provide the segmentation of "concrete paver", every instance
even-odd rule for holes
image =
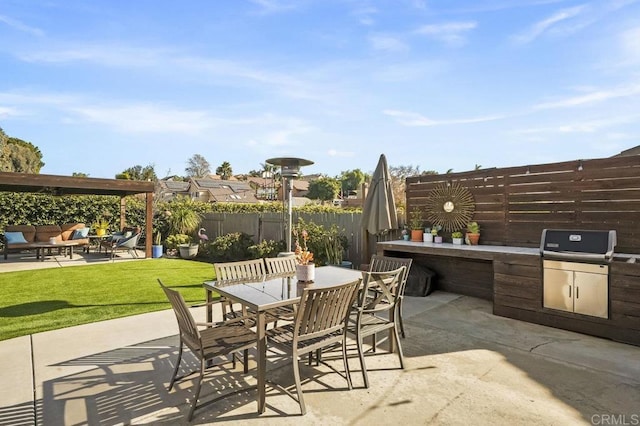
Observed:
[[[256,413],[255,391],[242,392],[197,411],[193,423],[302,425],[328,424],[373,425],[454,424],[495,425],[534,424],[596,424],[605,415],[640,423],[640,348],[575,333],[493,316],[491,302],[437,291],[427,298],[405,298],[405,326],[408,337],[402,341],[405,358],[405,370],[400,370],[397,355],[381,353],[365,357],[372,387],[364,389],[356,353],[350,360],[354,390],[346,390],[346,380],[326,366],[304,365],[301,372],[308,414],[300,417],[298,403],[287,393],[294,389],[290,363],[272,351],[269,356],[267,411],[260,417]],[[166,389],[176,356],[177,328],[172,310],[163,311],[46,332],[0,342],[0,408],[0,425],[17,424],[71,425],[80,424],[184,424],[193,389],[193,379],[180,382],[170,394]],[[202,394],[205,399],[256,383],[253,377],[227,366],[206,376]],[[342,372],[342,362],[329,354],[324,358],[338,371]],[[191,309],[198,321],[204,320],[204,308]],[[187,354],[187,369],[196,369],[195,359]]]

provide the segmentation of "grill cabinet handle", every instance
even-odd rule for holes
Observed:
[[[576,299],[580,298],[579,297],[579,287],[576,287]]]
[[[570,299],[572,297],[571,290],[572,286],[569,286],[568,288],[569,294]]]

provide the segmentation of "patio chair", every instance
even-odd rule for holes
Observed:
[[[257,259],[253,260],[221,263],[214,263],[214,267],[216,278],[217,286],[233,285],[234,284],[264,280],[266,273],[264,263],[262,259]],[[227,319],[237,317],[239,314],[233,309],[233,302],[222,297],[220,299],[223,318]],[[243,315],[246,315],[246,308],[243,306]]]
[[[306,287],[303,291],[294,322],[280,327],[276,327],[267,331],[267,337],[270,342],[291,356],[298,399],[302,415],[306,414],[306,410],[301,386],[299,366],[299,356],[306,354],[311,354],[324,348],[341,342],[343,360],[348,389],[352,388],[346,349],[346,330],[350,309],[356,297],[358,289],[362,280],[358,280],[342,285],[315,289]]]
[[[281,257],[265,258],[264,260],[266,267],[268,276],[285,276],[295,274],[296,270],[296,264],[297,264],[295,256],[285,256]]]
[[[406,269],[401,279],[400,288],[398,295],[399,299],[397,305],[397,309],[398,321],[402,338],[406,338],[403,322],[403,316],[402,309],[405,290],[409,274],[409,272],[412,262],[412,258],[400,258],[384,256],[374,254],[371,259],[369,270],[369,272],[375,272],[392,271],[404,265]]]
[[[398,294],[400,290],[401,280],[405,270],[405,265],[392,271],[378,272],[363,272],[363,285],[359,293],[357,303],[349,323],[351,332],[356,335],[358,354],[360,361],[365,387],[369,388],[369,383],[364,356],[363,341],[365,337],[372,336],[373,340],[372,347],[374,352],[377,345],[376,335],[384,331],[391,331],[399,357],[400,367],[404,368],[403,354],[398,333],[398,327],[397,304],[399,300]]]
[[[160,285],[172,305],[178,323],[180,340],[177,361],[168,387],[168,391],[172,390],[174,383],[196,372],[194,371],[178,378],[177,375],[182,358],[183,346],[187,346],[198,360],[200,364],[199,374],[188,417],[190,422],[196,409],[205,369],[214,365],[210,361],[218,357],[232,355],[243,351],[245,374],[247,370],[248,349],[257,346],[257,334],[243,324],[243,318],[236,319],[220,323],[196,323],[193,318],[181,294],[168,288],[158,279]],[[227,396],[237,394],[232,392],[209,402],[216,401]],[[197,326],[209,326],[205,329],[199,330]]]
[[[127,251],[133,258],[138,258],[138,255],[136,251],[136,246],[139,238],[141,234],[139,232],[128,237],[117,239],[110,241],[101,241],[100,245],[105,248],[105,253],[110,256],[111,260],[114,260],[115,253],[118,251]]]

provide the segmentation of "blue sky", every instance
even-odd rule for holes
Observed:
[[[214,169],[227,160],[236,174],[259,168],[267,158],[292,155],[316,162],[302,171],[333,176],[355,167],[372,173],[382,152],[390,165],[411,165],[440,172],[472,170],[476,164],[486,167],[504,167],[611,156],[640,143],[640,0],[499,0],[192,0],[188,1],[126,0],[0,0],[0,125],[7,134],[33,143],[41,149],[46,164],[41,173],[68,175],[76,171],[109,178],[131,166],[153,164],[158,175],[183,174],[188,159],[195,154],[203,155]]]

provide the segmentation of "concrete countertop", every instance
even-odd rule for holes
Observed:
[[[440,243],[416,242],[401,240],[378,242],[377,245],[378,249],[392,251],[400,251],[414,253],[432,254],[446,256],[451,256],[491,260],[498,254],[512,254],[521,255],[540,256],[540,251],[538,247],[524,247],[506,246],[484,245],[461,245],[449,243]]]

